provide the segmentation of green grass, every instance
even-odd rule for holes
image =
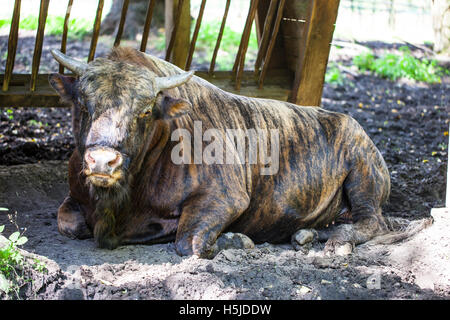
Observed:
[[[215,70],[230,70],[233,66],[241,39],[241,33],[233,30],[228,26],[225,27],[218,54],[216,61],[216,65]],[[209,62],[211,61],[221,24],[221,21],[211,22],[202,24],[197,41],[196,50],[202,50],[207,53],[204,59],[204,62]],[[252,54],[256,55],[257,53],[258,47],[255,28],[253,26],[251,33],[247,53],[247,59]],[[203,62],[199,58],[198,62]]]
[[[69,20],[69,24],[68,37],[78,39],[82,38],[90,33],[92,29],[93,21],[89,19],[81,18],[74,18]],[[64,17],[58,16],[49,15],[46,20],[45,33],[51,35],[62,35],[63,31],[64,21]],[[38,26],[38,16],[28,16],[20,20],[19,25],[19,29],[26,30],[37,30]],[[9,28],[11,24],[11,19],[0,19],[0,28],[6,27]]]
[[[408,47],[405,46],[400,48],[401,54],[388,53],[378,58],[374,56],[372,51],[354,57],[353,62],[361,71],[370,71],[381,77],[387,78],[394,81],[400,78],[407,78],[422,82],[433,83],[441,83],[441,76],[446,72],[442,68],[438,66],[436,60],[418,59],[413,56]]]

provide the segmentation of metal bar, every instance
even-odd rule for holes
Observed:
[[[262,34],[259,48],[256,61],[255,64],[255,71],[256,73],[259,69],[261,65],[264,54],[265,55],[269,41],[270,35],[271,34],[273,18],[275,14],[278,2],[278,0],[271,0],[265,20],[263,28],[263,34]]]
[[[166,52],[165,61],[169,61],[171,53],[173,49],[175,42],[176,35],[178,30],[181,19],[181,13],[183,6],[183,4],[184,0],[179,0],[175,20],[169,44]]]
[[[114,44],[114,47],[116,47],[120,45],[120,41],[123,33],[125,21],[129,3],[129,0],[124,0],[123,6],[122,9],[121,16],[117,33]]]
[[[142,38],[141,42],[140,51],[145,52],[147,44],[150,28],[153,14],[155,5],[156,4],[156,0],[151,0],[149,3],[147,10],[145,23],[144,26]]]
[[[91,41],[90,49],[88,57],[88,62],[92,61],[94,58],[95,53],[98,39],[99,35],[101,22],[102,12],[104,4],[104,0],[99,0],[96,16],[94,23],[93,29],[93,33]]]
[[[73,2],[73,0],[69,0],[66,12],[64,23],[63,33],[62,37],[61,46],[61,50],[59,50],[63,53],[66,53],[66,47],[68,31],[68,26],[71,10]],[[63,74],[65,69],[63,65],[61,63],[59,66],[59,73]]]
[[[40,7],[38,24],[38,28],[36,38],[32,66],[32,70],[30,86],[30,91],[35,91],[36,87],[36,83],[37,75],[39,70],[41,54],[42,54],[42,49],[44,37],[44,33],[46,20],[48,12],[49,0],[41,0]]]
[[[271,57],[278,33],[280,25],[283,15],[283,11],[285,3],[285,0],[280,0],[279,4],[276,18],[273,31],[271,37],[267,50],[264,60],[264,64],[263,65],[259,80],[259,88],[262,88],[265,77],[267,73],[268,68]]]
[[[8,91],[10,79],[11,79],[12,73],[14,66],[17,46],[18,38],[18,33],[20,17],[20,12],[21,0],[15,0],[13,15],[10,30],[8,41],[8,52],[6,64],[5,75],[2,88],[3,91]]]
[[[215,48],[213,54],[210,66],[209,73],[210,75],[214,72],[215,64],[219,48],[220,48],[221,41],[222,39],[225,26],[231,1],[232,0],[227,0],[226,6],[225,7],[225,11],[222,19],[222,23],[219,32]]]
[[[191,42],[188,57],[186,62],[185,71],[189,70],[192,62],[192,59],[195,48],[196,43],[203,16],[204,11],[206,3],[206,0],[202,0],[200,8],[198,17],[197,18],[196,24]]]
[[[253,20],[254,20],[257,9],[258,3],[259,0],[253,0],[250,7],[249,14],[249,23],[243,34],[244,38],[243,42],[244,41],[239,59],[238,68],[236,78],[235,88],[239,91],[240,89],[242,77],[243,72],[245,63],[245,57],[248,47]]]

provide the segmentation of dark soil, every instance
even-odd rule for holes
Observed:
[[[260,245],[254,250],[225,250],[212,261],[199,259],[177,257],[172,244],[149,246],[130,246],[111,251],[97,249],[91,240],[71,240],[58,234],[56,228],[56,209],[67,192],[66,163],[73,149],[70,124],[70,110],[54,108],[45,109],[31,108],[0,108],[0,206],[18,212],[17,222],[19,226],[28,228],[26,234],[30,240],[23,248],[44,258],[50,270],[46,276],[36,276],[41,285],[24,291],[22,298],[53,299],[171,299],[175,298],[206,299],[386,299],[433,299],[450,297],[450,284],[448,280],[448,236],[437,238],[436,228],[403,245],[362,248],[349,257],[325,258],[320,255],[320,247],[306,255],[295,251],[289,246]],[[394,82],[367,74],[351,75],[343,72],[346,79],[343,85],[325,85],[322,103],[323,108],[348,114],[354,117],[363,127],[382,153],[391,173],[392,189],[388,204],[384,208],[384,214],[414,220],[430,216],[430,208],[444,206],[447,159],[450,101],[450,79],[444,78],[441,84],[432,85],[404,80]],[[17,71],[30,72],[34,39],[30,38],[18,47]],[[40,72],[57,71],[57,65],[48,53],[50,48],[58,48],[59,40],[47,36],[41,63],[50,67]],[[334,50],[330,59],[350,68],[353,51]],[[73,43],[67,50],[75,57],[86,57],[89,49],[89,41]],[[394,51],[400,46],[382,43],[365,43],[377,52]],[[381,290],[370,290],[366,279],[375,274],[381,274]],[[0,57],[5,56],[7,37],[0,37]],[[98,55],[104,55],[108,50],[99,43]],[[438,246],[432,250],[421,248],[422,243]],[[6,216],[0,216],[0,225],[8,224]],[[13,225],[7,225],[5,233],[14,231]],[[421,50],[411,48],[414,54],[423,55]],[[430,272],[438,278],[429,280]],[[3,69],[6,61],[2,58],[0,64]],[[417,260],[410,258],[413,252]]]

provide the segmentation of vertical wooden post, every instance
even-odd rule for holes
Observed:
[[[48,12],[49,0],[41,0],[40,7],[38,24],[38,28],[36,38],[32,66],[32,70],[30,86],[30,91],[35,91],[36,87],[36,82],[39,69],[43,43],[45,26]]]
[[[200,29],[204,11],[206,3],[206,0],[202,0],[200,8],[195,27],[190,46],[188,57],[186,63],[185,70],[189,70],[191,65],[194,52],[198,35]]]
[[[215,47],[211,61],[209,72],[210,75],[212,75],[214,71],[217,56],[220,46],[225,26],[231,1],[232,0],[227,0],[225,7],[225,10],[223,16],[221,25]]]
[[[264,61],[263,67],[259,78],[259,88],[261,89],[263,85],[264,80],[266,76],[269,65],[271,59],[273,48],[274,48],[278,33],[282,17],[285,3],[285,0],[280,0],[278,7],[276,19],[274,25],[274,29],[273,27],[271,38],[269,42],[265,56]]]
[[[166,43],[166,48],[167,52],[166,59],[167,60],[181,68],[184,68],[188,56],[190,44],[190,0],[165,0],[165,21]],[[177,12],[179,7],[180,1],[182,1],[179,15]]]
[[[68,32],[68,27],[70,15],[73,3],[73,0],[69,0],[67,8],[64,22],[63,33],[61,43],[61,47],[60,51],[63,53],[66,53],[66,47]],[[59,73],[63,74],[64,72],[64,67],[61,63],[59,66]]]
[[[18,31],[19,27],[20,15],[21,0],[16,0],[15,2],[12,20],[10,30],[8,42],[8,52],[6,64],[5,74],[2,89],[4,91],[8,91],[9,87],[9,83],[11,78],[14,66],[17,46],[18,38]]]
[[[156,0],[150,0],[147,10],[145,23],[144,26],[142,38],[141,42],[140,51],[145,52],[147,44],[150,28],[153,15],[154,8],[156,3]]]
[[[121,16],[118,29],[115,40],[114,45],[114,47],[116,47],[120,45],[120,43],[123,32],[126,19],[126,16],[129,4],[129,0],[124,0],[123,6],[122,7]]]
[[[339,4],[339,0],[311,0],[309,14],[307,18],[305,32],[300,49],[300,59],[299,59],[293,87],[289,101],[302,105],[309,106],[320,106],[325,75],[331,43],[338,11]]]
[[[97,8],[96,17],[94,22],[93,31],[91,42],[90,49],[88,57],[88,62],[92,61],[94,58],[98,39],[100,30],[102,13],[104,4],[104,0],[99,0],[98,6]]]

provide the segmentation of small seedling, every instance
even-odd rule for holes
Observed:
[[[19,291],[22,286],[31,281],[31,279],[28,274],[30,269],[40,272],[45,272],[46,268],[44,264],[39,260],[35,259],[31,262],[21,254],[19,247],[23,245],[28,241],[27,237],[23,235],[26,231],[26,228],[21,232],[18,231],[14,232],[7,238],[1,235],[5,229],[5,225],[0,225],[0,293],[5,292],[8,296],[11,292],[15,294],[16,298],[19,298]],[[19,229],[15,220],[12,215],[8,215],[10,221]],[[0,208],[1,211],[8,211],[8,208]]]

